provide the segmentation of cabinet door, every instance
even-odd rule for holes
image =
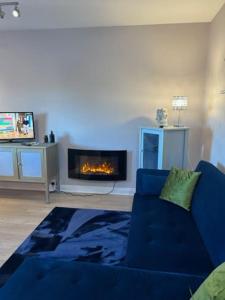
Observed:
[[[175,130],[166,132],[165,137],[164,149],[163,164],[163,168],[166,169],[170,169],[171,167],[184,168],[186,165],[186,154],[185,156],[186,151],[186,147],[187,143],[186,138],[186,134],[187,130],[183,130],[179,129],[180,130]]]
[[[141,149],[140,154],[140,161],[139,165],[141,168],[154,169],[161,169],[162,165],[162,148],[163,138],[161,133],[149,130],[141,130],[141,140],[140,145]]]
[[[12,148],[2,147],[0,147],[0,180],[17,180],[18,178],[18,171],[16,153],[16,149]]]
[[[22,181],[43,182],[45,178],[44,159],[44,153],[43,149],[24,149],[20,148],[22,149],[17,149],[17,152],[19,164],[19,174],[20,178]]]

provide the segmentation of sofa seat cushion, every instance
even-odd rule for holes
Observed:
[[[133,300],[166,300],[170,299],[177,300],[188,300],[190,297],[189,289],[195,292],[204,279],[202,276],[193,276],[185,274],[178,274],[130,269],[123,267],[113,267],[90,263],[73,262],[54,259],[47,259],[29,258],[21,265],[4,287],[0,289],[0,300],[51,300],[60,300],[64,299],[71,300],[122,300],[126,299]]]
[[[167,201],[162,200],[155,197],[151,197],[141,196],[136,194],[134,198],[133,211],[131,221],[131,226],[129,235],[126,262],[128,266],[147,269],[165,271],[177,272],[206,275],[212,271],[213,267],[207,251],[202,241],[199,233],[190,213],[184,209]]]

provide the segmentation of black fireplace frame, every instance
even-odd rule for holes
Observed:
[[[69,178],[86,180],[107,181],[122,181],[127,179],[127,151],[125,150],[93,150],[73,149],[69,148],[68,151],[68,176]],[[76,153],[78,155],[98,156],[103,157],[105,156],[108,157],[117,155],[118,159],[118,166],[119,174],[101,175],[91,174],[91,175],[79,173],[80,174],[74,174],[75,158]]]

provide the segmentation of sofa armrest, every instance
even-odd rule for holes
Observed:
[[[162,189],[164,185],[169,172],[168,170],[147,169],[138,169],[137,171],[136,184],[136,193],[142,195],[160,195]]]

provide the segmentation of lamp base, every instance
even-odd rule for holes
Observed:
[[[186,127],[184,125],[180,124],[174,124],[173,126],[177,128],[182,127]]]

